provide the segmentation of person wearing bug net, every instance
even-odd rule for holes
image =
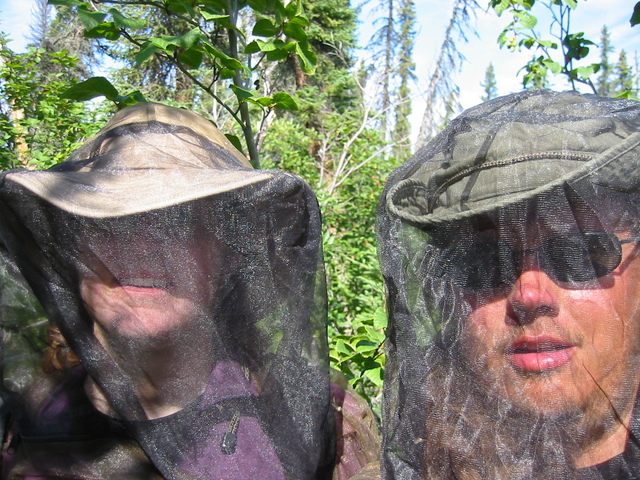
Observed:
[[[92,139],[71,155],[69,160],[47,171],[14,171],[0,178],[0,318],[2,322],[2,402],[9,414],[2,455],[2,478],[129,479],[331,479],[335,450],[335,430],[330,402],[324,283],[320,238],[320,218],[315,197],[306,183],[288,172],[256,171],[208,120],[184,110],[145,102],[122,110]]]
[[[380,258],[387,289],[390,320],[384,397],[382,466],[385,479],[605,479],[640,478],[640,410],[637,405],[640,362],[640,103],[569,92],[533,90],[498,98],[467,110],[391,175],[381,200],[378,221]]]

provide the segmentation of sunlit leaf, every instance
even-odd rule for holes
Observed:
[[[301,26],[297,24],[287,23],[284,28],[284,33],[289,37],[300,42],[307,41],[307,34]]]
[[[146,24],[145,20],[131,18],[124,16],[121,12],[114,8],[110,8],[109,12],[112,16],[115,26],[119,28],[128,29],[137,29],[144,28]]]
[[[121,37],[121,32],[119,28],[117,28],[113,22],[108,22],[97,25],[95,28],[85,30],[84,37],[89,38],[103,38],[112,41],[114,41]]]
[[[178,60],[186,66],[191,69],[195,69],[199,68],[202,62],[203,58],[203,53],[201,50],[193,48],[188,48],[180,53]]]
[[[301,65],[302,69],[305,73],[312,74],[315,70],[315,68],[317,61],[315,54],[306,43],[298,42],[296,45],[296,52],[301,61]]]
[[[119,95],[112,99],[117,105],[119,110],[127,106],[139,103],[143,103],[147,101],[144,96],[140,91],[137,90],[127,95]]]
[[[88,8],[89,4],[88,3],[80,0],[48,0],[47,4],[50,5],[74,6],[87,6]]]
[[[562,67],[559,63],[554,61],[550,59],[543,59],[542,62],[544,66],[548,69],[554,74],[558,74],[562,72]]]
[[[295,24],[303,26],[310,26],[310,22],[309,21],[306,17],[302,16],[295,16],[289,20],[289,23]]]
[[[537,22],[537,18],[528,12],[524,11],[515,11],[514,15],[522,26],[523,27],[528,29],[532,29],[536,26]]]
[[[270,19],[264,18],[257,21],[253,29],[252,34],[255,36],[268,37],[273,37],[276,33],[276,27]]]
[[[77,12],[79,18],[82,23],[86,29],[92,29],[96,27],[102,23],[106,17],[106,13],[90,11],[86,8],[79,8]]]
[[[245,47],[244,52],[244,53],[249,54],[256,53],[260,51],[261,51],[260,47],[257,42],[258,41],[252,41]]]
[[[78,101],[86,101],[97,97],[104,96],[111,101],[118,96],[118,90],[104,77],[92,77],[71,87],[64,92],[63,91],[62,97]]]
[[[386,328],[387,326],[387,315],[384,309],[382,308],[377,308],[374,314],[373,320],[373,324],[374,328],[381,330]]]
[[[238,85],[232,84],[230,86],[231,89],[235,94],[238,99],[242,101],[254,96],[253,92],[237,86]]]
[[[370,369],[364,371],[364,375],[374,383],[377,387],[382,387],[384,382],[384,369],[380,367],[376,368]]]
[[[147,42],[135,56],[136,65],[140,65],[148,59],[158,50],[157,46],[150,42]]]
[[[278,110],[287,110],[294,111],[298,110],[298,106],[294,99],[288,94],[284,92],[279,92],[273,95],[274,108]]]
[[[206,11],[201,11],[201,14],[203,18],[207,21],[215,21],[229,18],[229,15],[213,14]]]

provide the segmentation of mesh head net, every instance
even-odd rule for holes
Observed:
[[[501,97],[466,111],[416,155],[392,174],[381,200],[378,221],[378,242],[387,291],[390,316],[384,402],[382,466],[386,479],[501,479],[637,478],[640,467],[640,407],[636,407],[640,374],[640,108],[639,102],[537,90]]]
[[[333,418],[330,410],[325,317],[325,299],[320,240],[320,217],[315,198],[305,182],[288,173],[252,170],[246,161],[207,120],[183,110],[145,103],[122,110],[103,130],[64,163],[44,172],[9,172],[0,179],[0,317],[2,324],[2,400],[10,415],[1,478],[146,479],[321,479],[331,477]]]

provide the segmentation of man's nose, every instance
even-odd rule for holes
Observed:
[[[558,312],[558,302],[555,293],[557,286],[551,278],[540,267],[537,260],[531,256],[527,255],[527,259],[521,267],[520,272],[507,297],[508,305],[507,314],[510,321],[520,325],[530,324],[540,317],[547,316],[556,316]]]

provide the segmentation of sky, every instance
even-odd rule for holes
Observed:
[[[465,109],[480,103],[483,92],[482,84],[489,62],[494,65],[499,95],[521,90],[521,81],[517,76],[518,71],[530,57],[529,53],[516,53],[500,49],[497,43],[497,37],[509,20],[506,16],[499,18],[492,12],[479,11],[472,21],[467,43],[460,43],[460,50],[465,58],[461,70],[455,77],[460,90],[460,104]],[[419,127],[425,107],[422,93],[426,91],[451,13],[454,0],[415,0],[416,9],[417,33],[414,51],[417,81],[411,88],[414,96],[412,120],[415,130]],[[616,50],[610,61],[616,62],[619,49],[624,48],[630,63],[634,64],[636,55],[640,56],[640,24],[632,29],[628,23],[636,0],[581,0],[572,15],[572,30],[584,32],[586,38],[599,42],[602,27],[606,24],[611,34],[611,40]],[[29,23],[34,0],[0,0],[0,30],[8,33],[13,40],[9,47],[20,52],[27,42],[25,35],[29,36]],[[373,18],[369,7],[364,7],[360,25],[360,45],[366,44],[374,30]],[[587,63],[598,62],[600,55],[597,48]],[[537,5],[533,13],[542,17],[544,8]],[[568,88],[566,84],[556,83],[553,88],[560,90]],[[361,54],[365,59],[369,53],[362,50]],[[352,4],[357,6],[358,0],[352,0]],[[489,2],[478,0],[481,5]],[[368,4],[377,2],[372,0]]]

